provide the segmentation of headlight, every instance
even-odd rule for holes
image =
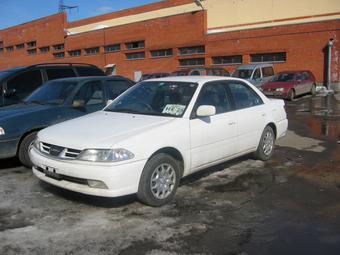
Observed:
[[[284,88],[276,88],[276,91],[280,91],[280,92],[284,91]]]
[[[134,158],[134,154],[128,151],[128,150],[123,149],[119,148],[121,149],[88,149],[84,150],[79,154],[78,159],[80,160],[96,162],[113,162],[122,161]]]
[[[32,146],[38,150],[39,152],[40,150],[40,142],[38,138],[36,138],[32,144],[31,146]]]
[[[0,136],[3,135],[5,135],[5,131],[1,126],[0,128]]]

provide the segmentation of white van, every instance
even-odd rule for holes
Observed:
[[[246,80],[250,82],[254,85],[258,87],[259,87],[273,78],[275,74],[274,69],[272,64],[251,64],[247,65],[242,65],[236,68],[236,69],[232,75],[232,77],[241,78]]]

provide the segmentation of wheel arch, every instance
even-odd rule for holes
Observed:
[[[183,156],[179,150],[173,147],[164,147],[160,149],[159,149],[152,154],[149,158],[151,158],[156,155],[160,153],[164,153],[169,155],[173,157],[175,159],[180,163],[180,177],[182,177],[184,173],[184,160]]]
[[[20,146],[24,138],[30,134],[34,132],[37,132],[45,128],[46,127],[37,127],[39,128],[34,128],[27,131],[21,136],[16,149],[16,153],[18,156]]]
[[[277,128],[274,122],[271,122],[266,125],[267,126],[268,126],[272,128],[274,132],[275,138],[276,140],[277,136]]]

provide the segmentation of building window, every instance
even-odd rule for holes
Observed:
[[[63,52],[57,52],[59,53],[55,53],[53,54],[55,58],[60,59],[60,58],[64,58],[65,57],[65,53]]]
[[[14,50],[14,46],[7,46],[6,49],[7,52],[13,52]]]
[[[205,64],[205,58],[192,58],[190,59],[180,59],[179,62],[180,66],[204,66]]]
[[[64,44],[56,44],[58,45],[53,45],[53,49],[56,51],[59,51],[64,50]]]
[[[126,49],[130,50],[133,49],[140,49],[145,47],[145,41],[137,41],[133,42],[129,42],[124,45],[126,45]]]
[[[85,49],[86,54],[88,55],[92,55],[99,54],[99,47],[92,47],[94,48],[89,48]]]
[[[2,48],[0,48],[0,53],[3,53],[4,49]]]
[[[27,50],[28,55],[36,55],[37,51],[36,49],[31,49]]]
[[[144,59],[145,57],[145,52],[137,52],[133,53],[126,53],[126,58],[129,60],[133,60]]]
[[[23,49],[25,47],[24,43],[20,44],[17,44],[16,47],[17,50]]]
[[[104,47],[105,49],[105,51],[106,53],[111,52],[116,52],[121,50],[121,45],[119,44],[114,44],[112,45],[108,45]]]
[[[81,56],[81,50],[79,49],[77,50],[73,50],[68,52],[70,57],[76,57]]]
[[[173,50],[171,49],[163,49],[161,50],[154,50],[149,52],[151,52],[151,56],[154,58],[165,57],[169,57],[173,55]]]
[[[220,56],[212,57],[213,66],[214,65],[220,65],[237,64],[242,64],[242,55],[233,55],[231,56]]]
[[[50,51],[50,47],[48,46],[43,47],[39,48],[40,52],[40,53],[45,54],[49,52]]]
[[[32,48],[36,47],[36,41],[31,41],[26,43],[28,48]]]
[[[270,53],[256,54],[252,54],[250,55],[251,61],[252,63],[256,63],[273,62],[285,62],[286,60],[286,52],[280,52],[276,53]]]
[[[193,46],[191,47],[185,47],[179,48],[179,55],[185,55],[200,54],[204,54],[205,52],[205,46]]]
[[[0,41],[0,48],[3,48],[3,41]]]

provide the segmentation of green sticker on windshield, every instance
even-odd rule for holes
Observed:
[[[168,114],[176,116],[181,116],[183,114],[186,107],[185,105],[171,104],[167,104],[163,110],[162,113]]]

